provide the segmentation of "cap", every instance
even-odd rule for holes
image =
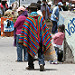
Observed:
[[[59,2],[58,5],[63,6],[62,2]]]

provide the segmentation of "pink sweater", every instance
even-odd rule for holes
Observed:
[[[14,25],[14,28],[16,28],[16,34],[21,34],[22,27],[26,19],[26,17],[24,16],[19,16],[16,21]]]
[[[56,33],[53,37],[53,43],[58,45],[62,45],[65,35],[64,33],[60,32]]]

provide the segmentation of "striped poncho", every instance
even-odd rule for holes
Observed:
[[[19,43],[23,44],[26,48],[27,46],[27,50],[29,54],[33,57],[36,55],[40,47],[39,43],[41,42],[42,44],[42,52],[43,50],[44,54],[51,45],[51,40],[52,38],[49,32],[44,20],[43,17],[42,17],[36,13],[33,15],[31,14],[29,18],[28,16],[23,26],[21,34],[19,41]]]

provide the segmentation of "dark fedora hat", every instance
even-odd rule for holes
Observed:
[[[29,9],[33,8],[37,9],[38,7],[37,8],[37,3],[31,3],[28,7]]]

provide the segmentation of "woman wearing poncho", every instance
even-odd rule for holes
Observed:
[[[29,69],[34,69],[34,66],[33,61],[34,61],[33,57],[38,53],[38,58],[40,67],[40,71],[43,71],[44,69],[45,62],[44,61],[44,53],[46,53],[46,52],[50,47],[52,45],[51,40],[52,38],[47,27],[43,18],[42,16],[41,18],[41,16],[37,14],[37,10],[36,3],[33,3],[29,6],[30,12],[29,18],[28,16],[23,26],[21,34],[19,41],[19,43],[23,44],[26,48],[27,46],[28,58],[28,64],[29,66],[25,69],[31,70]]]

